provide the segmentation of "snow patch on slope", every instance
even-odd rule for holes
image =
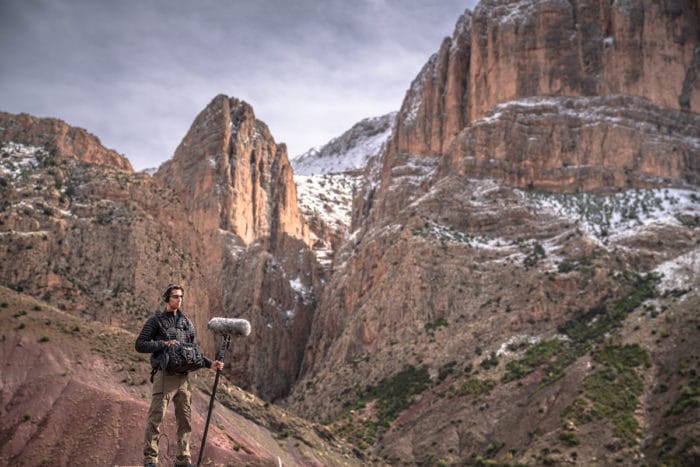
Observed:
[[[33,170],[39,167],[39,162],[38,158],[47,155],[44,148],[12,142],[2,142],[0,145],[0,175],[4,176],[8,176],[14,179],[19,178],[22,174]]]
[[[694,218],[700,216],[700,194],[696,190],[668,189],[634,189],[608,195],[589,193],[580,193],[572,194],[535,192],[515,190],[520,196],[532,202],[531,208],[535,212],[545,211],[568,219],[579,224],[588,235],[601,241],[607,239],[615,240],[634,233],[640,228],[654,224],[680,223],[683,218]]]
[[[379,117],[365,119],[356,124],[349,130],[339,137],[335,138],[319,149],[312,149],[292,159],[291,162],[296,175],[312,176],[361,170],[365,167],[369,158],[379,153],[382,147],[392,132],[396,116],[395,112]]]

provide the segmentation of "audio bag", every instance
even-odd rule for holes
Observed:
[[[167,346],[163,351],[161,358],[161,369],[171,372],[178,373],[184,373],[196,370],[204,367],[204,362],[202,354],[197,344],[185,343]]]
[[[170,372],[181,374],[197,370],[205,366],[204,357],[197,343],[192,343],[180,342],[179,344],[166,346],[161,352],[159,369]],[[169,339],[175,339],[177,336],[177,330],[173,327],[166,329],[162,321],[159,316],[157,321],[163,332],[167,335]],[[188,321],[187,326],[191,326]],[[181,336],[179,340],[183,340]]]

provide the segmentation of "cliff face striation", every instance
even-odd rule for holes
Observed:
[[[89,318],[137,330],[152,312],[163,305],[158,295],[170,281],[186,287],[185,310],[194,320],[201,343],[211,356],[218,345],[206,326],[211,316],[248,317],[256,331],[251,338],[234,344],[237,360],[231,370],[239,384],[271,399],[286,395],[297,376],[315,307],[316,290],[320,287],[316,263],[308,245],[308,229],[299,211],[292,171],[284,145],[277,146],[264,123],[257,121],[249,104],[219,95],[199,115],[173,157],[153,176],[133,172],[128,162],[115,152],[102,147],[94,136],[55,120],[3,114],[1,174],[2,208],[0,212],[0,252],[11,260],[0,263],[0,282],[43,299],[64,310]]]
[[[699,361],[692,330],[696,328],[699,196],[700,152],[700,84],[696,78],[699,23],[696,2],[484,1],[460,18],[454,31],[411,83],[385,151],[368,165],[353,206],[352,236],[335,254],[332,275],[322,295],[306,350],[302,378],[287,403],[302,415],[333,423],[338,431],[356,443],[373,462],[430,464],[435,463],[521,462],[528,464],[654,459],[697,461],[697,426],[690,422],[695,409],[681,408],[684,390],[698,383],[693,376],[672,374],[682,364],[670,355],[675,344]],[[605,395],[621,392],[630,397],[625,408]],[[659,338],[659,315],[664,313],[665,338]],[[619,360],[626,351],[637,355],[623,365]]]
[[[276,144],[266,125],[257,119],[249,104],[220,94],[198,115],[171,159],[162,165],[153,177],[157,182],[174,190],[183,203],[183,215],[195,229],[189,233],[205,240],[198,257],[204,276],[210,278],[205,285],[208,298],[208,316],[244,317],[250,320],[254,331],[252,338],[233,344],[237,356],[232,370],[241,386],[255,390],[265,398],[272,399],[285,395],[298,375],[302,353],[314,313],[315,290],[319,288],[317,267],[309,246],[309,230],[299,210],[292,168],[287,157],[286,146]],[[205,330],[201,335],[211,349],[215,344]]]
[[[113,150],[104,148],[98,138],[81,128],[73,127],[59,119],[49,118],[37,118],[27,114],[21,114],[17,115],[0,112],[0,132],[3,141],[11,141],[27,145],[46,148],[50,151],[71,158],[108,167],[125,172],[133,172],[130,162],[124,157]]]
[[[697,183],[698,167],[693,156],[696,145],[697,112],[700,107],[699,49],[700,23],[696,6],[691,2],[632,1],[628,2],[552,1],[542,2],[494,0],[480,2],[474,12],[466,12],[458,22],[456,29],[424,67],[407,92],[385,160],[382,181],[386,184],[395,160],[403,154],[451,154],[440,173],[458,170],[468,173],[474,164],[484,165],[495,159],[502,167],[494,169],[494,175],[516,185],[556,189],[645,186],[651,177],[672,178],[677,182]],[[660,153],[673,154],[673,166],[651,162]],[[545,104],[559,108],[555,119],[560,128],[544,123],[553,109]],[[485,146],[473,147],[474,132],[479,132]],[[558,163],[566,174],[552,176],[553,165]],[[604,171],[632,172],[632,176],[611,176]],[[608,154],[605,161],[590,155],[600,150]],[[586,161],[584,170],[576,171],[577,161]],[[589,109],[598,115],[582,115]],[[489,172],[476,167],[477,173]]]
[[[284,145],[277,145],[265,124],[257,120],[249,104],[220,94],[198,115],[172,158],[160,167],[155,177],[176,190],[186,203],[188,215],[201,231],[221,229],[235,234],[248,244],[261,238],[285,234],[308,242],[308,233],[299,213],[292,171]]]

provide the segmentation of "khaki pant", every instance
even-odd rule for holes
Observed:
[[[177,426],[177,454],[175,463],[188,465],[191,461],[189,443],[191,428],[190,422],[191,414],[191,394],[187,375],[167,374],[159,370],[155,375],[154,379],[151,404],[149,409],[144,438],[144,464],[151,463],[157,464],[158,458],[158,442],[160,431],[160,426],[170,401],[174,403]]]

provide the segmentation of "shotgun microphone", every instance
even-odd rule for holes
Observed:
[[[215,333],[223,336],[223,341],[221,347],[217,356],[217,360],[223,361],[223,359],[230,343],[230,335],[248,336],[251,331],[251,326],[248,320],[242,319],[224,318],[216,317],[211,319],[208,324],[208,328]],[[214,383],[212,390],[203,436],[201,444],[197,466],[201,466],[203,454],[216,392],[221,370],[217,367]]]
[[[251,326],[248,320],[243,319],[225,318],[215,317],[210,320],[207,327],[213,332],[222,335],[238,335],[246,337],[251,333]]]

